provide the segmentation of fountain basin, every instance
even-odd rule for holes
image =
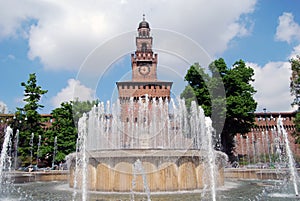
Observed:
[[[123,150],[112,150],[90,151],[87,153],[88,159],[88,176],[87,183],[88,189],[93,191],[118,192],[144,191],[145,186],[143,177],[146,178],[146,182],[148,187],[151,192],[168,191],[174,191],[202,189],[204,185],[209,183],[209,174],[207,162],[208,160],[208,156],[207,151],[191,150],[157,149],[125,149]],[[216,181],[217,185],[220,186],[224,184],[224,167],[227,160],[227,156],[224,153],[215,151],[217,172]],[[75,154],[71,154],[69,157],[71,162],[70,171],[70,180],[69,184],[72,188],[74,185],[75,163],[76,165]],[[134,165],[137,160],[141,161],[144,171],[144,177],[141,172],[134,172]],[[136,178],[134,190],[132,182],[135,174]],[[80,183],[76,186],[81,187]]]
[[[50,171],[43,171],[29,172],[13,171],[9,172],[5,172],[4,176],[5,180],[7,178],[12,179],[12,182],[15,183],[20,183],[35,182],[39,181],[43,182],[50,181],[67,181],[69,176],[69,172],[66,170],[52,170]]]
[[[274,169],[253,169],[235,168],[226,168],[224,171],[225,177],[231,179],[245,179],[264,180],[282,180],[288,177],[289,177],[289,170],[286,168],[278,170]]]

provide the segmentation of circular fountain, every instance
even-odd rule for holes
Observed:
[[[213,132],[210,119],[204,116],[204,111],[193,102],[189,114],[182,99],[176,104],[171,99],[170,104],[160,99],[154,104],[141,99],[137,100],[130,99],[130,104],[137,104],[135,109],[139,111],[137,119],[134,121],[122,122],[121,106],[115,105],[110,106],[109,103],[105,106],[101,103],[93,108],[90,112],[82,117],[79,122],[79,136],[78,141],[80,153],[70,155],[72,163],[70,170],[70,184],[72,187],[85,185],[88,190],[109,192],[154,191],[158,192],[202,189],[207,186],[218,186],[223,185],[224,181],[223,169],[227,159],[225,154],[213,150]],[[167,115],[166,113],[165,106],[169,108]],[[138,163],[141,168],[135,168]],[[145,121],[146,116],[149,121]],[[82,181],[82,177],[87,178]],[[151,107],[151,110],[145,108]],[[80,181],[74,181],[79,178]]]

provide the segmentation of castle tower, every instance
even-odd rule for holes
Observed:
[[[138,31],[138,35],[136,38],[136,53],[131,55],[132,67],[132,80],[135,81],[157,81],[157,54],[153,54],[152,47],[153,38],[150,35],[150,30],[149,23],[145,21],[145,18],[143,18],[143,21],[139,23],[139,26],[137,30]]]
[[[158,56],[155,52],[154,54],[152,48],[153,39],[150,33],[151,30],[149,24],[145,19],[145,15],[142,20],[139,24],[137,31],[136,42],[136,49],[135,53],[131,55],[132,80],[128,81],[116,82],[117,86],[119,95],[119,99],[121,106],[121,121],[126,122],[135,121],[136,123],[140,123],[137,121],[146,121],[150,122],[152,119],[141,120],[138,116],[140,112],[139,108],[138,108],[141,101],[147,103],[147,110],[151,112],[151,105],[157,103],[158,100],[161,99],[165,102],[170,100],[170,91],[172,86],[172,82],[165,81],[161,81],[157,79],[157,72]],[[167,111],[167,108],[164,109]]]
[[[161,98],[167,102],[170,98],[170,91],[172,86],[172,82],[164,81],[159,81],[157,78],[157,71],[158,55],[152,51],[152,45],[153,39],[150,33],[150,28],[149,23],[146,21],[144,16],[143,19],[139,24],[137,31],[138,31],[138,35],[136,38],[136,49],[135,53],[131,55],[132,79],[131,81],[127,81],[117,82],[117,84],[122,111],[122,120],[127,119],[128,114],[125,112],[128,111],[128,103],[131,98],[135,100],[148,98],[152,102],[157,100]]]

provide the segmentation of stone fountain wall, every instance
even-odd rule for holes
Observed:
[[[105,151],[89,152],[88,175],[88,189],[93,191],[116,192],[145,191],[142,173],[134,171],[134,164],[137,160],[141,160],[146,178],[148,187],[151,192],[168,191],[176,191],[202,189],[205,184],[209,184],[208,178],[210,178],[208,174],[206,162],[207,158],[207,153],[201,152],[197,150],[117,150],[113,151]],[[221,153],[217,152],[217,185],[224,185],[224,162],[226,161],[226,157]],[[73,187],[74,183],[74,167],[72,164],[70,174],[70,186]],[[134,189],[132,183],[135,174],[136,176],[136,185]],[[78,183],[78,187],[82,186]]]

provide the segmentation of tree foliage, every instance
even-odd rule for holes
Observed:
[[[198,63],[191,66],[186,75],[185,78],[189,85],[180,96],[189,98],[192,95],[186,96],[188,90],[190,95],[190,86],[193,90],[199,105],[204,109],[206,115],[211,117],[213,122],[213,126],[221,138],[222,149],[229,157],[233,157],[234,137],[237,133],[244,134],[249,132],[254,122],[254,112],[256,109],[257,104],[253,97],[256,91],[250,83],[254,81],[253,78],[254,73],[253,69],[245,65],[244,61],[240,60],[234,63],[232,67],[228,68],[224,60],[221,58],[216,60],[209,65],[209,69],[210,73],[206,73],[204,68],[200,67]]]
[[[202,107],[204,111],[206,116],[211,116],[211,106],[210,108],[211,102],[209,90],[207,85],[209,82],[210,77],[205,73],[204,69],[200,67],[199,63],[195,63],[195,64],[191,66],[186,75],[185,78],[189,85],[185,88],[184,92],[181,94],[181,98],[185,98],[186,99],[187,107],[189,108],[191,101],[195,100],[194,96],[201,107]],[[193,89],[193,91],[194,95],[191,95],[191,89]]]
[[[98,101],[80,101],[76,100],[76,101],[65,102],[61,103],[60,107],[52,110],[51,114],[53,119],[51,127],[47,129],[43,138],[39,153],[40,159],[50,165],[53,161],[56,164],[64,161],[67,155],[76,151],[77,130],[77,126],[78,120],[85,112],[89,112],[93,106],[93,105],[98,103]],[[56,137],[56,143],[54,142]]]
[[[32,158],[29,158],[32,150],[33,155],[36,156],[35,152],[38,141],[38,136],[43,134],[42,121],[41,116],[38,111],[44,107],[43,105],[39,104],[41,97],[48,91],[42,89],[37,83],[36,74],[34,73],[29,75],[29,78],[27,82],[22,82],[21,84],[24,88],[24,97],[23,101],[26,102],[23,108],[17,108],[15,115],[16,121],[13,121],[13,128],[17,128],[20,130],[19,135],[19,141],[18,152],[20,157],[23,161],[30,162],[27,160],[32,160]],[[32,139],[32,134],[34,136]]]
[[[79,101],[77,98],[76,100],[72,102],[73,113],[73,117],[76,128],[78,123],[79,118],[81,118],[84,112],[85,113],[86,113],[90,111],[94,105],[98,105],[99,104],[99,100],[95,100],[89,101],[90,100],[84,101]]]
[[[291,59],[290,61],[292,72],[290,86],[290,91],[292,96],[294,96],[294,99],[292,103],[293,107],[295,104],[298,108],[294,121],[296,128],[294,134],[295,140],[297,144],[300,144],[300,114],[299,110],[300,102],[300,57],[298,54],[296,57]]]
[[[55,109],[51,113],[53,122],[50,127],[46,127],[45,122],[50,122],[50,117],[45,117],[40,115],[39,112],[44,106],[39,103],[43,95],[47,93],[47,90],[43,90],[37,83],[36,73],[32,74],[29,74],[29,78],[27,82],[22,82],[21,85],[24,89],[24,101],[26,104],[21,108],[17,108],[13,119],[7,122],[0,123],[0,145],[3,137],[5,125],[11,125],[14,131],[14,135],[12,139],[12,158],[16,152],[20,161],[22,161],[22,165],[26,166],[30,164],[36,164],[38,157],[39,161],[39,167],[46,165],[50,165],[53,162],[57,163],[65,160],[65,156],[75,151],[76,147],[77,131],[77,124],[80,117],[85,113],[90,111],[93,106],[98,104],[99,100],[87,101],[80,101],[78,100],[62,103],[60,107]],[[14,149],[18,144],[18,153]],[[55,158],[53,158],[55,146],[56,148]],[[19,136],[15,135],[19,129]],[[54,142],[57,138],[56,146]]]
[[[66,102],[62,103],[60,107],[53,110],[51,114],[52,114],[53,120],[51,127],[47,131],[45,135],[46,139],[43,146],[41,150],[43,156],[48,155],[50,162],[53,161],[54,154],[54,147],[57,151],[55,155],[54,161],[57,162],[64,161],[66,156],[67,155],[75,151],[76,148],[77,130],[74,123],[73,116],[72,102]],[[56,147],[54,142],[56,137],[57,138]]]

